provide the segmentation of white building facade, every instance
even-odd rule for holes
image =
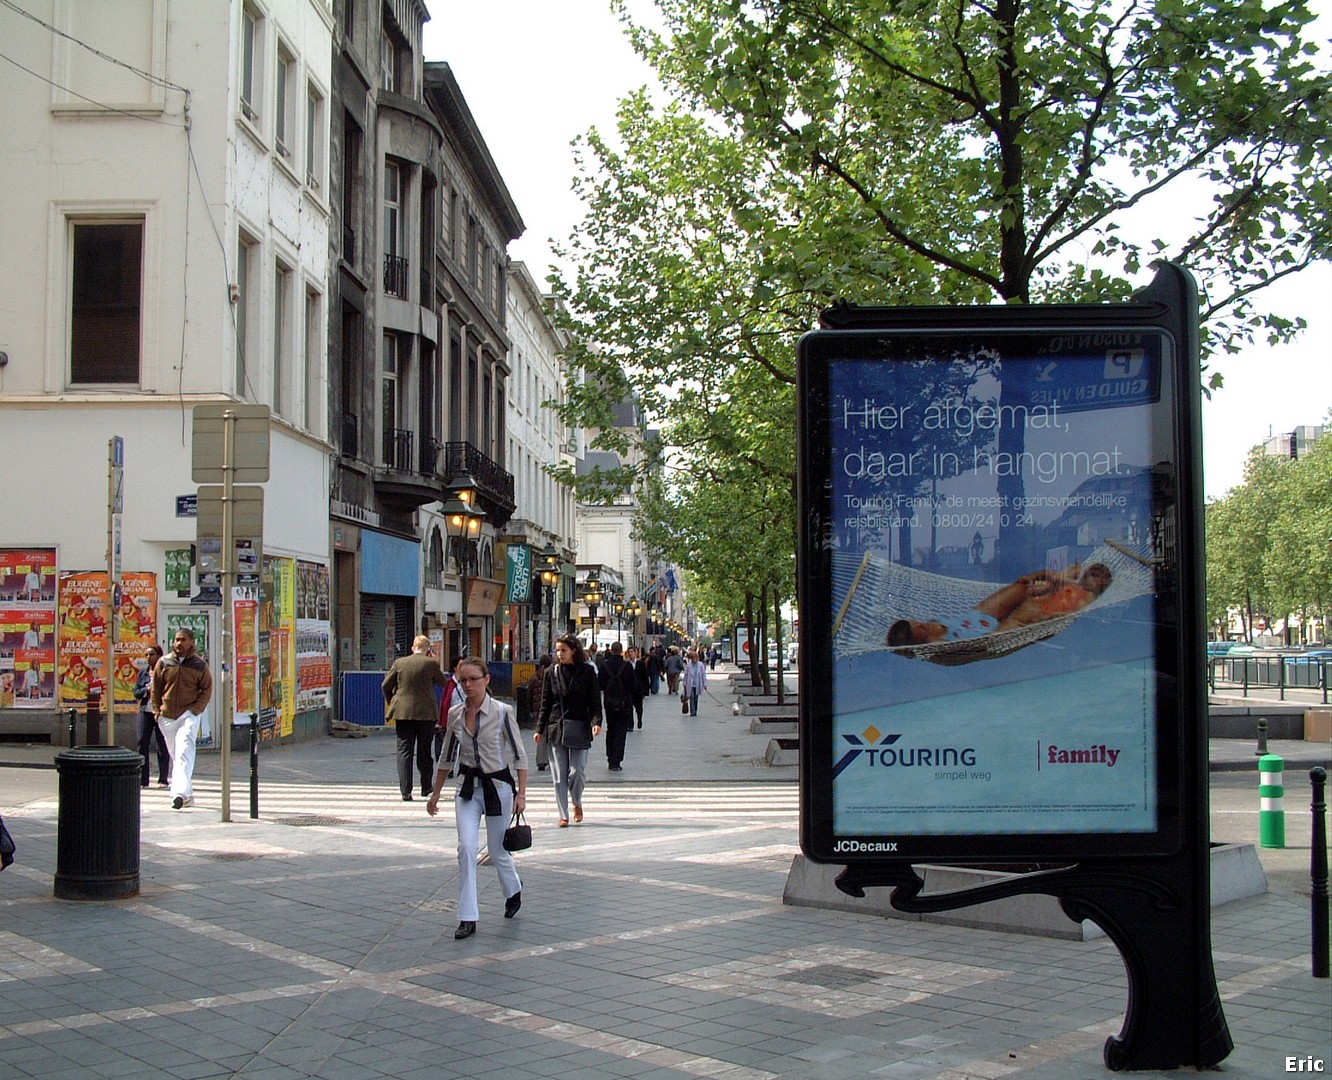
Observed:
[[[119,565],[152,600],[140,603],[139,646],[184,624],[201,630],[217,667],[221,604],[209,604],[180,560],[196,541],[196,519],[190,515],[192,411],[198,404],[243,402],[270,406],[270,480],[265,487],[262,584],[255,584],[254,607],[268,606],[244,671],[249,698],[277,735],[291,734],[298,715],[328,708],[327,649],[318,644],[320,615],[327,636],[329,444],[326,344],[329,242],[327,101],[331,82],[333,0],[121,0],[114,4],[33,0],[22,13],[0,10],[4,50],[32,73],[7,64],[0,72],[3,232],[14,257],[0,266],[0,475],[14,500],[0,519],[0,550],[53,552],[57,574],[108,569],[108,444],[124,440]],[[0,714],[76,706],[85,681],[61,697],[77,645],[52,626],[48,694],[21,702],[0,695]],[[0,671],[28,660],[0,640]],[[0,609],[22,601],[0,588]]]

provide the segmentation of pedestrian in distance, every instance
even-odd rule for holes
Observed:
[[[172,653],[163,656],[153,668],[151,697],[157,723],[166,741],[171,760],[170,785],[173,809],[182,809],[193,804],[192,776],[194,767],[196,738],[203,715],[211,699],[214,684],[207,663],[197,653],[193,630],[182,628],[174,635]]]
[[[662,665],[665,654],[664,648],[658,643],[649,649],[645,658],[648,672],[651,694],[655,695],[659,693],[660,685],[664,673]]]
[[[4,824],[3,817],[0,817],[0,872],[13,863],[16,852],[16,844]]]
[[[170,755],[165,738],[156,721],[152,703],[152,677],[155,666],[165,653],[157,643],[149,647],[143,667],[139,672],[133,693],[140,706],[139,715],[138,749],[143,761],[141,772],[141,788],[150,787],[150,756],[152,744],[156,744],[158,788],[169,788]]]
[[[633,726],[633,709],[636,678],[632,666],[624,659],[622,643],[617,640],[611,643],[608,655],[603,656],[599,669],[599,683],[602,693],[607,735],[606,748],[609,771],[622,771],[628,732]]]
[[[442,745],[448,716],[452,706],[456,703],[455,699],[460,693],[456,678],[456,668],[463,658],[459,657],[454,660],[453,669],[448,676],[448,682],[441,694],[437,722],[433,738],[432,753],[432,762],[438,759]]]
[[[481,821],[485,822],[490,863],[496,868],[505,900],[504,918],[514,918],[521,906],[521,882],[512,854],[503,847],[504,834],[514,814],[525,812],[528,762],[512,707],[489,696],[490,674],[485,661],[467,656],[454,669],[462,692],[450,712],[443,747],[435,770],[434,785],[425,809],[434,818],[443,786],[455,769],[460,779],[454,798],[459,878],[458,923],[455,940],[473,936],[479,916],[476,873]]]
[[[541,715],[546,675],[553,662],[550,654],[543,654],[538,661],[536,670],[528,682],[529,715],[539,721]],[[539,742],[536,745],[535,762],[538,771],[546,771],[549,761],[549,749],[547,743]]]
[[[706,688],[707,676],[707,667],[696,650],[690,650],[681,679],[681,698],[688,703],[690,716],[694,717],[698,716],[698,699]]]
[[[663,662],[663,669],[666,676],[668,693],[672,695],[679,693],[679,686],[680,676],[684,668],[684,661],[677,646],[671,645]]]
[[[631,645],[626,651],[626,663],[630,665],[634,674],[633,709],[637,729],[643,729],[644,701],[651,691],[647,662],[638,648]]]
[[[396,660],[381,684],[386,703],[386,719],[395,723],[398,780],[403,801],[413,801],[413,757],[419,774],[422,796],[431,795],[434,764],[432,753],[432,737],[436,722],[437,706],[434,687],[446,688],[449,682],[439,663],[434,659],[429,638],[420,634],[413,640],[411,653]]]
[[[569,825],[571,799],[575,824],[583,821],[583,792],[585,787],[588,752],[595,737],[601,733],[602,713],[601,697],[596,669],[587,663],[581,642],[575,635],[566,635],[557,639],[555,646],[555,662],[547,671],[535,741],[547,745],[561,829]]]

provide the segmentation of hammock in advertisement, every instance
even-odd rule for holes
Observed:
[[[833,552],[833,594],[844,596],[834,627],[834,652],[840,659],[882,651],[952,666],[1005,655],[1060,633],[1086,612],[1154,592],[1151,561],[1125,544],[1107,539],[1082,564],[1102,563],[1112,571],[1112,581],[1103,593],[1083,608],[1039,622],[992,632],[979,637],[891,647],[886,644],[887,629],[898,619],[936,619],[946,624],[970,614],[996,587],[994,583],[939,575],[893,563],[870,551],[857,558],[853,553]]]

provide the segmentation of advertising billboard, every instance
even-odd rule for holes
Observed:
[[[1105,322],[1086,329],[1006,309],[949,328],[938,317],[922,325],[824,331],[805,336],[800,349],[802,644],[801,704],[802,848],[813,859],[847,863],[895,858],[1056,857],[1169,852],[1181,845],[1178,693],[1182,634],[1192,623],[1181,597],[1181,569],[1191,575],[1189,512],[1181,513],[1180,421],[1190,397],[1174,338],[1167,328]]]

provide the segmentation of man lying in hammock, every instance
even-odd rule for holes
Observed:
[[[897,620],[889,629],[886,644],[892,647],[965,640],[1046,621],[1081,610],[1102,594],[1111,583],[1112,573],[1108,567],[1098,562],[1083,568],[1077,563],[1061,574],[1043,570],[1022,577],[991,594],[950,626],[939,621]]]

